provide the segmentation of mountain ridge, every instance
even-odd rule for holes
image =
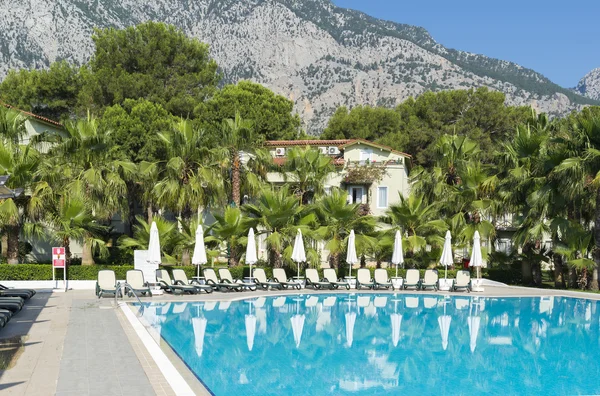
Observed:
[[[378,19],[358,11],[339,8],[328,0],[198,0],[149,0],[143,5],[133,0],[59,0],[49,3],[42,0],[31,0],[25,4],[17,0],[4,0],[8,12],[0,16],[0,78],[9,68],[28,67],[47,67],[53,60],[64,59],[77,64],[85,63],[92,54],[93,44],[90,37],[93,27],[126,27],[150,20],[174,24],[186,33],[211,45],[211,54],[220,66],[227,84],[246,78],[258,82],[293,100],[308,132],[316,134],[322,130],[328,118],[338,106],[375,105],[394,106],[407,98],[428,91],[485,87],[504,92],[510,105],[529,105],[553,115],[561,115],[586,105],[600,103],[555,84],[541,74],[517,64],[463,51],[447,48],[436,42],[425,28]]]
[[[583,77],[579,82],[577,86],[574,90],[578,93],[584,96],[594,100],[600,100],[600,67],[592,70]]]

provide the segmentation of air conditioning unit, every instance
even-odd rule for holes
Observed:
[[[320,147],[318,148],[321,154],[326,154],[324,155],[328,154],[328,152],[327,147]]]
[[[275,152],[276,154],[276,156],[285,156],[285,148],[276,148]]]
[[[336,155],[340,153],[340,152],[339,148],[334,146],[330,146],[329,148],[328,146],[328,154],[332,155]]]

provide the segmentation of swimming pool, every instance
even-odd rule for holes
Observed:
[[[599,394],[600,350],[598,302],[564,297],[490,298],[463,296],[374,294],[328,294],[257,298],[233,302],[200,302],[144,303],[143,318],[171,347],[214,395],[300,394],[304,395],[445,394]]]

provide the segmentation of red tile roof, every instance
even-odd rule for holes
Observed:
[[[348,143],[352,140],[348,139],[341,139],[339,140],[282,140],[266,141],[264,146],[271,147],[276,147],[299,146],[340,146]]]
[[[8,108],[18,111],[27,116],[55,126],[62,128],[64,127],[62,124],[56,121],[49,119],[45,117],[34,114],[30,112],[25,111],[10,105],[2,102],[0,102],[0,105],[2,105]]]

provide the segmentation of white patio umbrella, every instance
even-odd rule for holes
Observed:
[[[306,260],[306,255],[303,240],[302,233],[300,229],[298,229],[294,244],[291,260],[297,263],[298,271],[297,276],[300,277],[300,263],[305,262]]]
[[[249,264],[250,268],[250,277],[252,277],[252,265],[257,263],[258,259],[257,258],[257,253],[254,229],[250,228],[248,235],[248,240],[245,259],[246,264]]]
[[[346,334],[347,346],[351,348],[353,341],[353,332],[356,319],[356,313],[354,312],[349,312],[345,314]]]
[[[480,269],[482,266],[483,262],[480,243],[480,236],[478,231],[475,231],[473,239],[473,247],[471,256],[469,266],[476,268],[477,284],[479,286],[480,278]]]
[[[397,266],[396,267],[396,277],[398,277],[398,265],[403,264],[404,262],[402,243],[402,239],[401,234],[399,230],[397,230],[395,235],[393,255],[392,256],[392,263]]]
[[[346,261],[348,263],[349,267],[349,276],[352,276],[352,266],[357,263],[359,262],[358,259],[356,251],[355,240],[355,235],[354,230],[351,230],[350,237],[349,235],[348,241],[348,245]]]
[[[161,257],[161,253],[159,233],[156,223],[152,222],[150,233],[148,251],[148,257],[147,259],[148,263],[153,264],[157,266],[161,264],[162,260]]]
[[[207,322],[207,319],[203,317],[192,317],[192,322],[195,340],[195,349],[198,356],[202,356],[204,340]]]
[[[479,316],[470,316],[467,318],[468,328],[469,326],[470,342],[470,349],[472,353],[474,352],[477,344],[477,339],[480,326],[480,322],[481,320]]]
[[[441,265],[445,266],[445,278],[447,281],[447,267],[453,265],[454,261],[453,259],[452,246],[452,240],[450,231],[448,229],[445,236],[445,242],[443,248],[442,254],[440,260]]]
[[[443,350],[446,350],[448,345],[448,340],[449,332],[451,321],[451,317],[450,315],[446,315],[446,302],[444,302],[444,313],[445,314],[440,317],[438,317],[438,321],[441,333]]]
[[[205,247],[203,233],[203,229],[202,225],[198,225],[195,235],[195,243],[194,250],[192,258],[192,264],[197,266],[197,275],[199,278],[200,274],[199,270],[201,265],[207,264],[206,248]]]

